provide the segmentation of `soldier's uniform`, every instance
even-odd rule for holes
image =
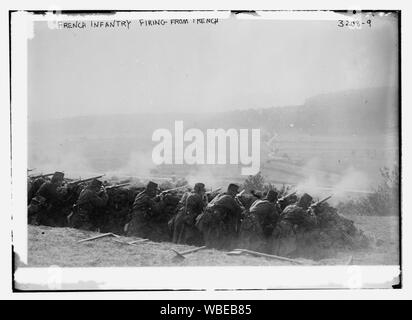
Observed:
[[[136,196],[133,206],[132,217],[126,228],[126,235],[131,236],[135,236],[145,238],[152,238],[157,231],[156,225],[155,224],[156,216],[160,214],[160,205],[158,197],[156,196],[157,184],[153,182],[149,182],[145,190],[141,192]]]
[[[298,199],[296,195],[292,195],[286,198],[279,199],[278,204],[278,206],[281,212],[288,206],[297,202]]]
[[[205,206],[204,198],[202,194],[206,190],[204,189],[205,185],[201,183],[197,183],[194,188],[194,192],[189,194],[185,194],[182,198],[183,204],[180,208],[174,220],[173,227],[173,241],[174,243],[194,245],[202,245],[202,237],[199,229],[195,226],[196,222],[196,218],[201,214]]]
[[[241,214],[243,209],[235,199],[238,188],[236,185],[230,185],[228,192],[216,196],[208,205],[204,213],[198,216],[196,224],[197,228],[202,232],[204,241],[206,246],[218,249],[228,248],[229,249],[233,247],[236,243],[241,219]]]
[[[186,201],[189,196],[192,193],[188,191],[184,193],[178,203],[175,209],[175,214],[169,219],[168,224],[168,231],[171,239],[173,240],[174,231],[175,229],[175,225],[176,219],[180,211],[183,210],[186,205]]]
[[[288,255],[297,250],[297,243],[299,234],[302,234],[316,225],[316,218],[308,213],[308,208],[312,200],[311,196],[305,193],[300,199],[297,204],[290,205],[285,208],[282,213],[278,231],[275,237],[276,246],[277,248],[276,253],[280,255]]]
[[[64,178],[64,174],[60,172],[55,172],[51,180],[43,183],[38,189],[35,195],[31,200],[28,207],[28,220],[29,224],[46,224],[51,216],[57,213],[62,204],[65,193],[60,187]]]
[[[98,180],[93,180],[86,188],[81,191],[78,199],[75,204],[73,208],[73,213],[70,217],[70,225],[75,228],[86,230],[95,231],[99,229],[98,221],[99,215],[103,213],[103,209],[106,205],[108,200],[108,196],[106,192],[102,187],[102,182]]]
[[[271,242],[269,240],[277,224],[280,214],[276,204],[277,194],[275,191],[271,190],[264,200],[256,200],[246,213],[241,223],[239,240],[239,247],[262,252],[271,252]]]

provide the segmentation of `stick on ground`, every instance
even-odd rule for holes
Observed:
[[[108,236],[114,236],[113,233],[104,233],[106,234],[101,234],[96,236],[84,239],[78,241],[78,243],[89,241],[101,238]]]
[[[195,252],[208,248],[205,246],[201,246],[203,247],[200,247],[192,249],[187,250],[182,252],[178,252],[177,250],[173,249],[171,249],[176,255],[182,258],[185,258],[184,255]]]
[[[236,256],[240,255],[243,253],[240,251],[231,251],[226,253],[227,255]]]
[[[142,238],[137,240],[135,240],[127,243],[130,245],[134,245],[133,244],[145,242],[149,241],[149,239],[146,239]]]
[[[124,241],[116,239],[112,239],[116,242],[127,245],[133,245],[137,246],[137,243],[141,243],[149,241],[149,239],[141,239],[129,242]]]
[[[279,256],[263,253],[245,249],[237,249],[233,250],[236,252],[237,251],[242,253],[246,253],[257,256],[269,258],[278,260],[283,261],[291,262],[297,264],[303,265],[306,264],[302,262],[297,260]]]

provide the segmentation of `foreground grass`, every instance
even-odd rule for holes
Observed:
[[[358,251],[353,253],[354,264],[367,265],[399,265],[399,252],[400,248],[399,243],[399,216],[370,216],[346,215],[346,217],[354,221],[356,226],[365,232],[372,240],[371,248],[369,249]]]
[[[135,246],[126,245],[115,242],[111,236],[82,243],[77,241],[96,235],[97,233],[68,228],[56,228],[41,226],[29,226],[29,246],[28,267],[43,267],[53,265],[64,267],[104,267],[127,266],[223,266],[262,265],[288,265],[282,261],[271,260],[246,256],[229,256],[224,252],[212,249],[206,249],[187,255],[184,260],[175,259],[176,254],[171,251],[172,248],[179,251],[184,251],[195,247],[165,242],[161,243],[151,242],[145,242]],[[122,237],[122,240],[133,241],[133,238]]]
[[[28,267],[44,267],[54,265],[65,267],[87,267],[154,266],[258,266],[289,265],[290,263],[272,259],[248,256],[229,256],[225,252],[212,249],[206,249],[187,255],[185,259],[176,259],[172,249],[179,251],[185,251],[194,247],[164,242],[160,243],[152,242],[145,242],[135,246],[125,245],[114,241],[112,236],[81,243],[77,241],[96,235],[97,233],[68,228],[58,228],[42,226],[28,226]],[[373,240],[370,248],[360,251],[339,251],[331,258],[317,262],[321,264],[336,265],[343,264],[349,256],[353,256],[353,264],[366,265],[395,265],[399,263],[398,254],[399,246],[398,239],[398,217],[375,217],[347,216],[355,221],[356,225],[367,233]],[[135,239],[122,237],[122,240],[131,241]],[[310,260],[301,260],[311,265]]]

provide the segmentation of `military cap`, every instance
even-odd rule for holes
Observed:
[[[194,186],[194,191],[196,192],[205,191],[205,185],[202,183],[196,183]]]
[[[89,186],[93,188],[100,188],[102,186],[102,182],[100,180],[94,179],[90,182]]]
[[[231,183],[230,185],[229,183],[228,190],[228,191],[232,191],[237,193],[239,189],[239,186],[237,184]]]
[[[289,196],[287,200],[288,200],[289,203],[292,203],[297,202],[298,198],[296,194],[292,194],[294,195]]]
[[[64,178],[64,173],[62,172],[58,172],[58,171],[54,173],[51,180],[53,182],[57,181],[65,179]]]
[[[146,189],[156,189],[158,188],[158,184],[152,181],[149,181],[146,187]]]
[[[309,206],[313,198],[308,194],[306,193],[304,193],[299,200],[298,204],[297,205],[301,207],[306,208]]]

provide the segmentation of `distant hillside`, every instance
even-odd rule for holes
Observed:
[[[298,106],[276,107],[217,113],[197,113],[187,114],[170,113],[162,114],[101,115],[29,123],[28,134],[28,165],[40,171],[48,171],[57,168],[71,172],[121,172],[144,176],[150,174],[155,167],[152,160],[152,150],[157,143],[152,141],[152,135],[155,129],[166,128],[174,131],[174,120],[184,120],[184,129],[197,128],[204,130],[210,128],[261,128],[261,162],[274,178],[280,181],[296,181],[302,178],[306,163],[317,159],[319,164],[317,169],[325,171],[322,176],[344,172],[347,168],[354,166],[363,170],[371,176],[379,173],[379,168],[385,165],[391,165],[397,153],[397,121],[398,111],[396,90],[389,88],[377,88],[320,95],[307,100],[304,105]],[[239,170],[237,166],[228,166],[224,168],[225,176],[237,176],[230,170]],[[212,176],[222,176],[215,165],[213,173],[206,173]],[[267,158],[276,159],[275,163],[266,164]],[[173,168],[167,167],[170,172],[177,171]]]
[[[321,95],[317,96],[307,100],[302,110],[305,116],[300,118],[297,122],[298,126],[309,131],[313,130],[320,133],[334,132],[360,134],[386,133],[397,129],[398,109],[398,93],[396,89],[392,88],[374,88],[372,89],[357,90]]]
[[[175,120],[184,120],[186,128],[192,127],[203,128],[259,128],[282,133],[316,134],[320,135],[339,134],[371,134],[392,132],[397,129],[398,105],[398,94],[396,89],[383,87],[332,93],[315,96],[307,100],[303,106],[274,107],[259,109],[242,110],[211,114],[206,113],[180,114],[171,113],[160,115],[139,114],[125,115],[100,115],[30,123],[29,128],[29,134],[39,134],[43,133],[48,137],[52,131],[62,135],[101,136],[134,135],[151,134],[154,129],[164,127],[172,128]]]
[[[397,129],[398,105],[398,92],[393,88],[374,88],[370,89],[356,90],[318,95],[307,100],[303,106],[275,107],[258,110],[251,110],[225,113],[225,118],[216,116],[213,122],[217,124],[222,124],[226,121],[230,121],[236,127],[258,127],[273,130],[279,133],[292,133],[325,135],[334,134],[366,134],[371,135],[392,132]]]

